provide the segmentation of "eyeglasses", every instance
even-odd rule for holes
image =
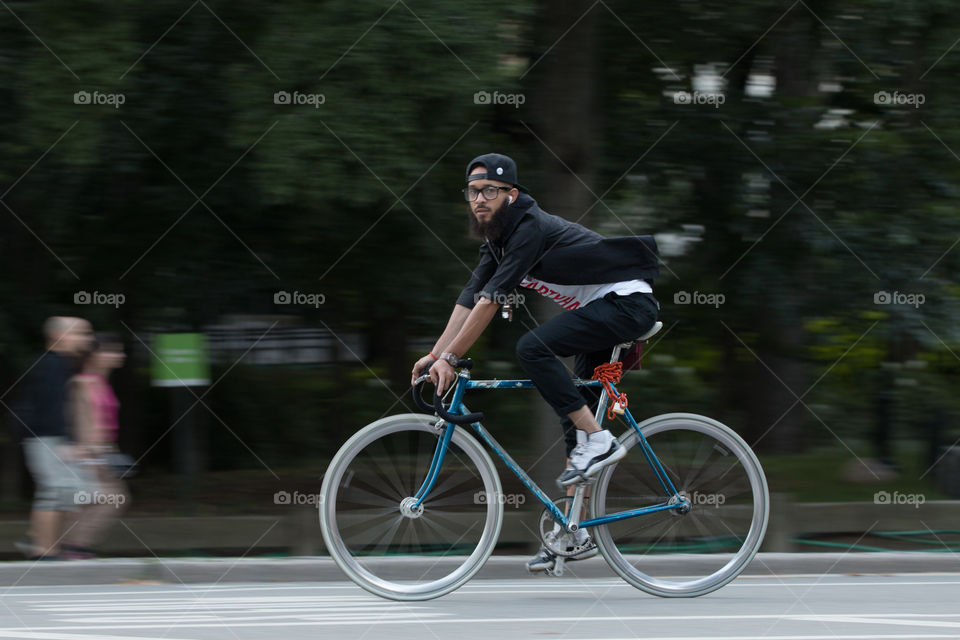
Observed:
[[[513,187],[505,187],[490,185],[484,187],[481,189],[477,189],[470,187],[463,189],[463,191],[466,201],[471,202],[476,201],[479,194],[482,193],[485,200],[489,201],[497,198],[501,190],[506,191],[510,191]]]

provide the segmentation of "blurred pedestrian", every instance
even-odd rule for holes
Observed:
[[[68,424],[67,403],[67,383],[77,368],[77,358],[90,349],[92,334],[90,323],[83,319],[74,317],[55,316],[47,319],[43,328],[46,340],[46,350],[29,373],[27,379],[23,421],[24,431],[23,446],[26,463],[34,481],[35,491],[27,537],[15,544],[30,559],[57,559],[64,513],[76,510],[75,495],[85,488],[81,476],[71,462],[76,455]]]
[[[89,487],[83,498],[81,507],[73,516],[61,548],[65,559],[79,559],[96,557],[91,548],[100,541],[107,529],[123,512],[129,504],[129,492],[111,460],[120,454],[117,445],[119,427],[118,418],[119,402],[109,382],[111,372],[123,366],[125,359],[124,347],[118,336],[111,334],[98,334],[90,351],[81,360],[81,370],[70,381],[70,405],[74,439],[78,454],[75,463]]]

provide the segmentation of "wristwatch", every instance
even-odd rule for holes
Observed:
[[[451,352],[445,352],[441,354],[440,359],[447,361],[451,366],[455,369],[460,359],[457,355]]]

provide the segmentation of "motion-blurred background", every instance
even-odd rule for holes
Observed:
[[[116,553],[217,553],[226,550],[316,552],[320,543],[312,503],[326,463],[352,431],[381,416],[408,410],[409,367],[432,345],[477,259],[460,190],[467,160],[493,150],[516,158],[521,180],[544,209],[610,235],[656,234],[664,263],[655,287],[665,327],[623,385],[638,419],[673,410],[707,414],[735,428],[759,453],[777,500],[771,539],[776,549],[957,547],[956,514],[944,500],[959,497],[957,274],[960,258],[958,86],[960,22],[953,3],[832,0],[643,3],[618,0],[465,3],[452,0],[281,2],[159,1],[151,2],[5,1],[0,13],[0,408],[12,407],[22,378],[42,351],[41,323],[50,314],[77,315],[122,336],[131,358],[111,379],[122,402],[120,448],[141,461]],[[494,434],[541,478],[553,478],[563,462],[557,420],[534,393],[504,393],[474,400]],[[210,358],[210,384],[183,389],[158,386],[150,370],[158,334],[204,333]],[[518,335],[556,311],[530,296],[511,324],[498,319],[473,351],[476,377],[522,377],[512,351]],[[32,490],[12,428],[0,434],[0,541],[22,533]]]

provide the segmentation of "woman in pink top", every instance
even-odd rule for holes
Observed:
[[[68,541],[61,545],[65,557],[74,559],[96,557],[89,549],[101,539],[108,526],[123,513],[129,504],[129,493],[125,484],[106,463],[107,454],[117,453],[119,403],[109,382],[110,373],[124,364],[125,355],[122,343],[116,335],[98,335],[91,351],[83,359],[81,369],[70,381],[71,412],[73,417],[74,439],[80,454],[77,466],[87,481],[87,491],[77,491],[76,499],[81,509],[77,512],[76,523],[68,532]]]

